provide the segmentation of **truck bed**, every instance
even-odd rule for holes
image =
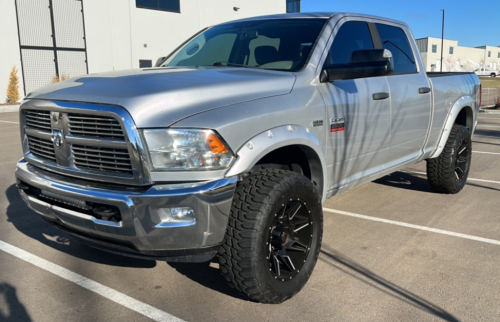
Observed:
[[[476,93],[480,90],[479,83],[476,75],[471,72],[432,72],[427,74],[431,82],[433,91],[433,99],[432,103],[433,115],[431,128],[429,136],[428,146],[437,146],[438,141],[441,136],[446,119],[452,107],[460,97],[476,97]],[[477,114],[478,106],[474,106]]]
[[[472,72],[427,72],[428,77],[435,78],[433,77],[451,76],[462,75],[471,74],[475,74]]]

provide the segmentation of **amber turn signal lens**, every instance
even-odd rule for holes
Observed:
[[[228,151],[227,149],[221,141],[215,134],[211,133],[207,136],[207,141],[212,151],[212,153],[217,154],[227,153]]]

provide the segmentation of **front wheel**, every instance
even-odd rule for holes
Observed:
[[[427,160],[427,175],[430,186],[437,192],[443,193],[454,194],[462,190],[466,182],[470,168],[472,151],[471,146],[471,135],[469,129],[462,125],[454,124],[449,137],[443,150],[439,157]]]
[[[492,77],[496,77],[496,74],[495,73],[491,73],[490,77],[491,76]]]
[[[280,303],[290,298],[300,291],[310,277],[318,257],[322,238],[323,220],[321,203],[314,187],[309,179],[298,173],[274,169],[266,169],[246,176],[238,185],[236,189],[225,238],[218,257],[222,275],[231,286],[256,301],[264,303]]]

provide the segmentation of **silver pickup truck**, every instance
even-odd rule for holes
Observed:
[[[465,185],[471,161],[471,137],[476,125],[481,90],[478,77],[473,73],[426,73],[414,39],[407,25],[401,22],[367,15],[338,13],[305,13],[258,17],[226,23],[202,30],[157,63],[156,68],[112,72],[78,77],[42,88],[28,95],[20,108],[21,132],[24,155],[16,167],[17,187],[28,206],[50,223],[100,249],[135,257],[172,261],[199,262],[218,257],[221,273],[231,285],[254,300],[266,303],[279,303],[293,296],[305,285],[317,261],[322,238],[322,203],[329,197],[426,159],[429,184],[439,193],[458,193]]]

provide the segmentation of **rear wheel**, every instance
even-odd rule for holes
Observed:
[[[495,73],[491,73],[490,77],[491,76],[492,77],[496,77],[496,74]]]
[[[312,272],[318,257],[322,236],[323,221],[320,200],[313,185],[308,178],[295,172],[273,169],[266,169],[249,175],[240,182],[236,190],[225,239],[218,257],[222,274],[229,284],[255,301],[266,303],[280,303],[294,296],[306,283]]]
[[[442,152],[439,157],[427,160],[427,174],[428,180],[431,186],[436,192],[453,194],[459,192],[464,186],[468,176],[471,160],[471,136],[468,128],[461,125],[455,124],[452,129],[450,135]]]

